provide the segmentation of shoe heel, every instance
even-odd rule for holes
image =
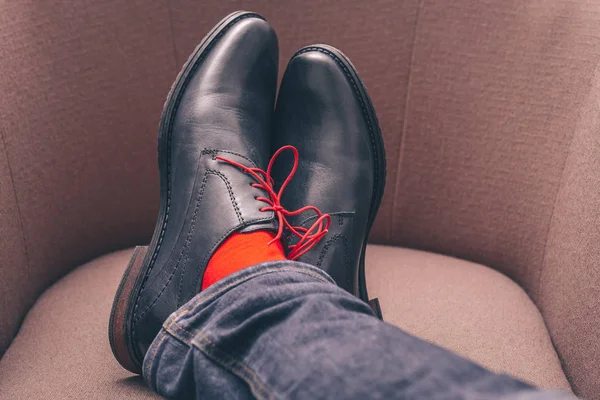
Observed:
[[[383,318],[381,309],[380,304],[378,298],[373,298],[368,302],[373,311],[378,318],[383,321]]]
[[[143,264],[144,259],[148,250],[148,246],[136,246],[120,283],[114,300],[109,322],[109,339],[112,351],[118,362],[126,369],[137,374],[141,374],[141,367],[140,363],[135,361],[129,349],[128,327],[129,311],[129,301],[131,294],[134,289],[135,283]]]

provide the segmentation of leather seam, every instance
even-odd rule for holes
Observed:
[[[333,213],[327,213],[332,217],[336,216],[339,217],[341,222],[341,218],[352,218],[352,220],[355,216],[355,212],[337,212]],[[305,224],[312,220],[316,220],[317,216],[313,215],[304,219],[300,224],[300,226],[304,226],[305,228]]]
[[[343,226],[343,219],[346,218],[350,219],[354,219],[355,215],[355,212],[336,212],[328,214],[332,217],[338,217],[338,226]],[[300,226],[306,227],[305,223],[306,224],[312,220],[316,220],[317,216],[313,215],[304,219],[299,225]],[[293,237],[293,236],[289,229],[286,228],[284,231],[284,239],[289,242]]]
[[[205,172],[197,199],[191,223],[187,235],[186,240],[178,260],[175,264],[168,279],[159,292],[148,307],[147,307],[136,318],[134,313],[134,324],[140,321],[143,317],[156,303],[170,283],[178,269],[181,265],[182,269],[177,298],[177,304],[180,305],[184,277],[188,262],[188,257],[189,249],[200,207],[204,195],[207,182],[209,175],[214,175],[218,177],[224,182],[226,186],[239,223],[228,233],[217,241],[217,246],[229,234],[245,224],[235,197],[231,184],[225,175],[216,170],[208,169]],[[208,257],[212,253],[212,249],[207,253],[201,266],[204,266]],[[266,220],[270,220],[272,218],[263,218]],[[197,276],[194,281],[197,282]],[[256,221],[261,221],[261,218]]]
[[[342,234],[337,234],[328,239],[320,253],[319,257],[315,266],[321,267],[326,254],[331,245],[340,240],[341,240],[344,245],[344,261],[347,265],[349,259],[347,251],[347,241],[346,237]]]
[[[206,170],[205,175],[214,175],[222,179],[226,186],[228,190],[231,201],[234,208],[240,224],[243,224],[243,217],[242,217],[230,183],[225,175],[215,170]],[[183,291],[183,285],[185,276],[185,272],[187,268],[187,263],[188,257],[186,256],[184,260],[179,284],[179,288],[177,296],[177,305],[181,307],[181,295]]]
[[[337,234],[328,239],[320,253],[319,257],[315,266],[321,268],[322,264],[327,253],[330,247],[337,242],[341,240],[343,245],[344,253],[344,269],[348,272],[350,265],[350,258],[348,254],[348,247],[347,238],[342,234]],[[351,287],[351,282],[348,278],[350,276],[346,276],[347,280],[346,281],[348,287]]]
[[[212,174],[217,176],[221,178],[224,182],[226,186],[233,206],[237,216],[240,224],[244,224],[244,220],[238,204],[235,197],[231,183],[225,175],[218,171],[210,169],[205,170],[208,174]]]
[[[215,149],[205,148],[201,151],[201,155],[209,155],[213,156],[213,160],[215,155],[219,153],[223,153],[237,156],[244,159],[245,160],[252,164],[253,167],[258,168],[258,167],[254,161],[248,157],[236,152],[218,149]]]
[[[171,272],[169,277],[159,292],[155,297],[149,306],[147,306],[136,318],[136,313],[134,308],[133,326],[140,321],[147,312],[155,305],[157,300],[161,297],[163,292],[170,283],[183,259],[184,267],[187,260],[186,251],[188,250],[197,217],[204,194],[209,173],[205,172],[200,189],[196,202],[192,219],[187,235],[185,243],[181,251],[181,253]],[[136,309],[140,302],[136,301]],[[137,299],[139,300],[141,292]]]

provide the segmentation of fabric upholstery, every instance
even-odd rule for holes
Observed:
[[[509,374],[540,387],[571,390],[569,386],[540,313],[523,289],[505,276],[485,266],[445,256],[419,251],[393,247],[370,245],[367,252],[366,268],[369,296],[379,298],[384,319],[414,335],[451,350],[494,371]]]
[[[598,174],[600,170],[600,75],[597,68],[581,111],[576,132],[572,140],[564,173],[554,209],[554,214],[550,228],[545,261],[540,280],[540,305],[556,346],[560,352],[566,372],[570,376],[574,389],[587,399],[600,398],[600,375],[598,368],[600,361],[600,314],[599,309],[600,271],[598,259],[600,252],[600,185]]]
[[[392,244],[428,250],[478,262],[503,272],[525,287],[535,300],[539,301],[539,279],[554,203],[581,108],[589,90],[589,85],[600,57],[600,4],[596,1],[489,1],[465,0],[450,3],[439,0],[422,2],[416,28],[402,144],[403,156],[396,161],[401,165],[391,186],[394,191],[394,217],[390,222]]]
[[[395,244],[447,254],[478,262],[503,272],[524,286],[546,315],[555,317],[547,325],[577,395],[600,397],[598,373],[592,370],[600,361],[597,337],[600,321],[588,312],[599,307],[598,275],[593,277],[592,266],[598,266],[597,233],[598,207],[593,207],[599,188],[597,175],[585,175],[598,157],[597,146],[583,150],[594,142],[583,137],[600,110],[589,101],[599,90],[593,83],[600,54],[600,3],[593,1],[462,1],[458,2],[428,1],[421,4],[415,36],[402,143],[403,154],[396,178],[391,236]],[[540,281],[547,287],[541,293]]]
[[[402,131],[401,152],[395,177],[390,176],[384,206],[392,204],[387,243],[450,255],[487,265],[506,274],[526,289],[548,319],[549,331],[576,393],[589,398],[600,398],[600,377],[595,366],[600,365],[598,335],[600,320],[594,311],[600,307],[598,234],[599,206],[597,126],[594,122],[600,111],[595,100],[600,88],[595,81],[600,54],[600,3],[592,0],[576,1],[568,0],[490,1],[464,0],[452,2],[434,0],[421,2],[416,22]]]
[[[0,253],[1,260],[0,265],[0,356],[8,345],[17,329],[21,318],[35,299],[36,293],[32,293],[31,289],[26,286],[22,286],[20,281],[23,275],[29,273],[23,238],[21,231],[18,207],[13,189],[11,172],[7,160],[3,141],[2,131],[0,131]]]
[[[122,368],[113,357],[108,340],[108,322],[113,297],[133,250],[124,250],[107,255],[78,268],[52,286],[41,296],[25,318],[20,331],[0,362],[0,399],[108,399],[129,398],[134,399],[157,398],[146,386],[143,380]]]
[[[17,246],[10,256],[20,263],[11,264],[4,250],[2,268],[12,269],[10,283],[18,285],[19,297],[3,290],[0,298],[10,297],[15,307],[6,314],[8,331],[2,330],[2,337],[12,334],[27,308],[45,287],[78,264],[112,250],[148,242],[155,222],[158,202],[158,176],[156,164],[156,132],[164,98],[176,73],[167,10],[162,1],[122,0],[107,2],[77,2],[21,0],[0,3],[0,116],[0,131],[3,135],[22,227],[28,261],[17,260]],[[14,236],[4,229],[17,212],[0,221],[3,236]]]

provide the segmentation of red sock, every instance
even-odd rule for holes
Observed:
[[[202,282],[202,290],[204,290],[212,284],[225,277],[244,268],[260,263],[269,261],[282,260],[286,259],[282,244],[278,240],[269,245],[267,244],[276,237],[275,233],[264,230],[248,233],[234,233],[229,237],[219,246],[210,259],[204,274]]]

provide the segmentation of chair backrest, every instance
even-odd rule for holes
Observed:
[[[83,1],[74,2],[22,0],[0,4],[0,192],[0,354],[10,342],[21,319],[42,290],[78,264],[109,251],[149,241],[157,209],[156,129],[165,94],[188,54],[215,22],[235,9],[251,9],[268,17],[280,36],[281,68],[298,47],[322,41],[342,49],[358,67],[376,106],[386,141],[388,176],[386,193],[371,239],[376,242],[428,250],[479,262],[501,271],[523,286],[541,309],[567,373],[578,395],[600,397],[600,384],[595,367],[600,364],[600,342],[596,340],[600,325],[600,266],[600,164],[599,105],[600,5],[597,1],[545,0],[404,0],[275,2],[266,0],[240,1],[145,0]]]

